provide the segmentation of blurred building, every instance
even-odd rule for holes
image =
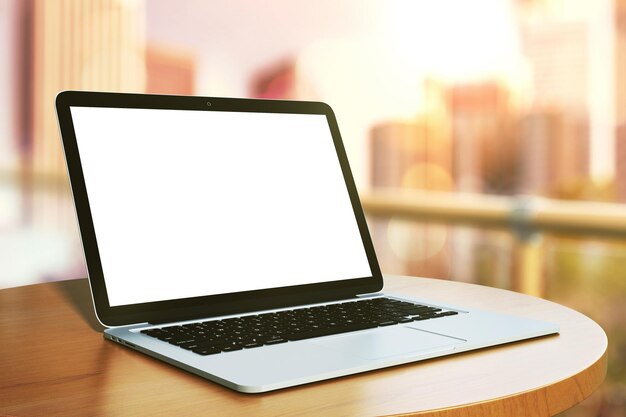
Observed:
[[[156,94],[191,95],[195,94],[196,70],[197,65],[195,56],[191,53],[177,48],[171,48],[159,45],[154,45],[150,44],[146,46],[145,63],[146,73],[145,92]]]
[[[408,121],[388,122],[372,127],[370,138],[371,160],[371,186],[376,187],[386,187],[450,191],[453,187],[451,172],[451,144],[444,127],[429,119],[423,118],[418,121]]]
[[[76,232],[72,203],[68,193],[64,159],[57,124],[54,106],[55,97],[61,90],[143,91],[145,78],[144,40],[142,22],[144,2],[128,0],[103,0],[96,2],[87,2],[78,0],[58,1],[31,0],[20,3],[20,18],[23,23],[19,32],[20,45],[19,54],[13,62],[19,67],[24,98],[18,105],[17,113],[22,125],[20,141],[24,221],[34,227]]]
[[[616,56],[616,77],[615,81],[616,85],[615,89],[616,93],[616,119],[618,125],[616,131],[616,185],[617,197],[620,202],[626,202],[626,0],[616,0],[615,5],[615,14],[616,36],[615,46]]]
[[[589,73],[588,27],[586,23],[581,21],[562,21],[544,18],[545,19],[532,19],[522,24],[521,29],[522,46],[531,68],[532,73],[533,97],[533,105],[539,107],[558,107],[568,111],[579,112],[587,108],[589,83]]]
[[[616,192],[618,201],[623,203],[626,202],[626,123],[622,123],[617,129],[616,138]]]
[[[456,190],[466,192],[481,192],[511,194],[516,190],[518,146],[514,130],[514,114],[509,101],[509,93],[504,86],[495,81],[489,81],[480,83],[456,85],[451,87],[448,92],[448,101],[452,130],[452,169]]]
[[[297,90],[298,80],[295,61],[292,59],[285,59],[274,64],[267,68],[263,68],[253,75],[249,87],[251,97],[271,99],[297,99]]]
[[[29,104],[24,111],[30,126],[30,146],[32,169],[35,174],[65,178],[65,169],[54,108],[54,98],[59,91],[69,89],[84,90],[140,92],[144,90],[145,75],[143,27],[142,22],[144,4],[140,1],[128,0],[104,0],[88,2],[78,0],[60,1],[31,0],[25,3],[25,17],[29,22],[25,37],[25,50],[30,56],[24,70],[28,85],[32,85]]]
[[[521,119],[519,128],[520,142],[521,175],[520,180],[520,191],[525,194],[535,194],[549,196],[554,196],[563,190],[587,179],[589,175],[589,129],[584,117],[575,117],[562,111],[552,110],[533,110]]]
[[[67,220],[74,222],[71,202],[65,202],[68,196],[51,197],[59,193],[34,192],[32,182],[42,181],[66,187],[65,163],[57,126],[54,104],[55,95],[60,91],[71,89],[76,90],[144,92],[171,94],[194,94],[195,62],[192,54],[159,46],[145,46],[143,18],[145,5],[142,1],[126,0],[106,0],[87,2],[78,0],[58,1],[31,0],[23,3],[23,18],[26,23],[23,29],[22,38],[24,56],[17,60],[22,66],[23,81],[28,97],[22,104],[21,111],[25,134],[20,141],[23,157],[22,169],[28,195],[25,208],[35,226],[64,226]]]
[[[616,55],[615,64],[616,62],[615,75],[616,109],[617,115],[616,119],[618,124],[622,124],[626,123],[626,0],[615,0],[615,13],[614,17],[615,25],[615,46]]]
[[[0,277],[0,285],[16,281],[58,279],[85,276],[81,244],[68,185],[62,147],[58,131],[54,104],[56,95],[62,90],[75,90],[141,92],[147,91],[174,94],[194,94],[195,60],[190,54],[157,46],[146,49],[145,32],[145,2],[141,0],[102,0],[94,1],[72,0],[4,0],[0,5],[3,22],[10,21],[11,25],[3,25],[2,36],[11,43],[2,53],[7,67],[2,72],[10,87],[5,92],[6,119],[11,122],[2,130],[13,143],[6,141],[14,156],[6,159],[3,174],[12,180],[11,188],[18,197],[11,196],[15,210],[11,214],[10,253],[16,252]]]
[[[532,81],[530,103],[533,109],[542,111],[549,109],[563,113],[569,121],[576,119],[575,123],[585,126],[589,139],[586,146],[589,160],[587,176],[591,187],[604,183],[614,176],[615,129],[616,119],[615,102],[616,90],[614,60],[618,59],[619,49],[614,48],[616,33],[613,23],[617,3],[610,1],[598,1],[588,0],[573,2],[563,2],[555,0],[534,0],[526,3],[520,10],[520,31],[522,48],[528,64]],[[572,146],[577,146],[577,138],[572,138]]]

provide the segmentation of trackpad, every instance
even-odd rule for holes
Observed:
[[[311,341],[313,343],[328,348],[355,355],[365,359],[376,359],[400,355],[416,355],[433,351],[448,350],[453,350],[454,346],[465,342],[465,340],[407,327],[390,327],[360,333],[343,335],[334,337]]]

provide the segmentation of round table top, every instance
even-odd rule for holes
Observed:
[[[549,301],[499,289],[450,281],[420,278],[387,276],[384,292],[407,295],[554,322],[560,324],[561,334],[399,366],[263,394],[241,394],[205,380],[159,361],[103,339],[93,309],[86,279],[4,289],[0,291],[0,414],[23,416],[44,415],[355,415],[361,416],[406,414],[424,416],[551,416],[573,406],[587,397],[600,385],[606,374],[607,339],[603,330],[592,320],[573,310]]]

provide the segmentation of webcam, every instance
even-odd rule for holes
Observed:
[[[210,107],[212,104],[209,100],[208,102],[207,100],[206,105]]]

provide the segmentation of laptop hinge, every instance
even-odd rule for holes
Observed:
[[[345,300],[349,300],[357,298],[370,298],[381,294],[379,293],[372,293],[370,294],[366,294],[342,297],[335,299],[330,299],[318,302],[308,302],[299,304],[278,306],[264,308],[257,310],[233,312],[225,312],[221,314],[216,314],[196,315],[193,317],[170,317],[169,319],[157,320],[152,320],[148,321],[148,325],[159,325],[177,322],[190,321],[205,319],[210,319],[214,317],[227,316],[235,316],[257,314],[262,311],[282,309],[295,309],[306,305],[330,303]]]
[[[371,298],[383,296],[383,294],[379,292],[375,292],[377,293],[372,293],[362,294],[355,296],[358,298]]]

